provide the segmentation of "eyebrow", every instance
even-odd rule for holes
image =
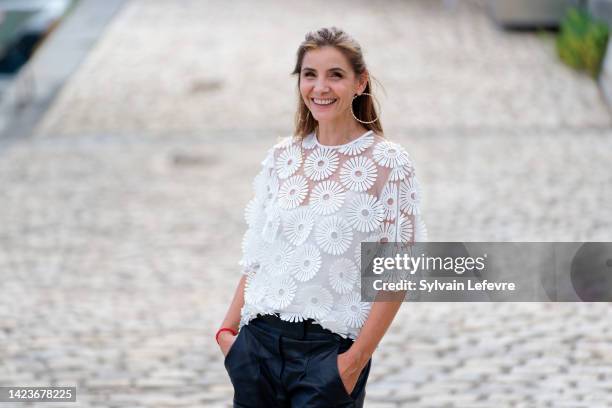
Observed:
[[[346,71],[339,67],[334,67],[329,69],[328,68],[328,72],[337,71],[346,72]],[[304,67],[303,69],[302,67],[302,72],[307,71],[312,71],[316,72],[317,71],[313,68],[308,67]]]

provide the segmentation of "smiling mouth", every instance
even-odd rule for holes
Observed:
[[[311,98],[311,100],[315,105],[320,106],[328,106],[333,104],[338,100],[335,98],[320,98],[322,99],[316,98]]]

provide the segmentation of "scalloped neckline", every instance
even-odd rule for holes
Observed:
[[[325,145],[320,143],[316,135],[316,131],[313,131],[311,134],[314,140],[316,146],[318,146],[322,148],[341,148],[352,144],[357,142],[373,132],[372,130],[368,130],[363,134],[356,138],[346,143],[338,145]]]

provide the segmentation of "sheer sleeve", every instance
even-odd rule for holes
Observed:
[[[254,274],[260,267],[262,259],[266,252],[266,243],[262,236],[265,228],[267,220],[266,209],[269,203],[274,200],[278,191],[278,181],[274,172],[274,147],[268,151],[265,158],[261,163],[263,167],[253,182],[254,196],[246,206],[244,213],[244,217],[247,224],[247,229],[243,237],[242,244],[242,257],[239,264],[242,268],[242,273],[247,275]]]
[[[418,180],[411,160],[406,152],[401,146],[393,144],[401,153],[396,161],[389,171],[387,181],[382,190],[380,199],[384,209],[384,220],[381,225],[380,236],[382,242],[396,242],[409,246],[417,242],[424,242],[427,238],[426,228],[422,216],[422,190]]]
[[[382,208],[382,220],[376,234],[368,238],[366,242],[375,242],[387,245],[366,246],[365,252],[361,253],[361,265],[369,265],[374,257],[393,258],[400,254],[406,254],[412,256],[417,242],[424,242],[426,238],[426,229],[422,217],[422,192],[413,163],[408,154],[399,144],[389,141],[381,141],[375,148],[373,154],[374,159],[379,165],[379,171],[383,181],[378,190],[379,202]],[[398,282],[408,277],[408,272],[403,269],[390,269],[377,277],[386,282]],[[384,300],[395,300],[395,291],[375,290],[369,283],[365,290],[371,299]]]

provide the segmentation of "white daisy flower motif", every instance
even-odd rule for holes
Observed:
[[[258,173],[254,179],[252,184],[255,195],[260,197],[264,197],[266,192],[267,179],[269,170],[263,169]]]
[[[380,245],[373,245],[377,243],[381,243],[382,238],[382,234],[378,232],[368,236],[365,240],[361,241],[364,243],[369,243],[372,245],[365,245],[362,251],[361,243],[355,248],[355,252],[354,256],[356,261],[357,266],[361,269],[362,265],[361,260],[363,259],[368,265],[381,249]]]
[[[360,289],[359,293],[361,294],[362,298],[371,299],[376,299],[376,298],[379,293],[379,291],[375,289],[374,284],[368,282],[363,289]],[[385,270],[382,274],[377,276],[376,279],[381,279],[382,281],[382,275],[386,275],[386,271]]]
[[[371,307],[370,303],[360,301],[360,294],[353,292],[342,296],[339,301],[338,306],[338,310],[340,317],[344,324],[351,328],[358,328],[362,327],[367,319]]]
[[[363,232],[370,232],[375,230],[380,224],[383,219],[384,209],[375,197],[368,194],[359,194],[355,199],[351,201],[347,209],[347,217],[350,224],[357,230]]]
[[[424,242],[427,240],[427,236],[428,234],[427,229],[422,217],[419,215],[416,216],[415,229],[415,242]]]
[[[347,144],[342,146],[338,149],[340,153],[347,155],[352,156],[362,153],[374,143],[374,137],[372,131],[368,131],[357,139]]]
[[[291,209],[300,205],[307,195],[308,185],[307,179],[300,175],[296,175],[284,181],[278,193],[278,202],[280,207],[284,209]]]
[[[314,148],[317,144],[316,142],[316,138],[314,133],[312,133],[308,135],[302,140],[302,147],[305,149],[310,150]]]
[[[414,238],[414,234],[415,230],[414,226],[413,217],[411,216],[405,216],[401,215],[399,221],[399,228],[400,238],[402,242],[412,242]]]
[[[296,294],[297,286],[294,280],[291,276],[286,276],[279,279],[270,279],[268,282],[267,299],[266,299],[269,306],[275,309],[282,309],[288,306],[293,300]]]
[[[280,276],[288,273],[292,260],[294,250],[289,244],[281,240],[275,245],[268,249],[268,253],[264,261],[264,265],[272,276]]]
[[[261,163],[261,164],[265,169],[269,169],[274,168],[274,148],[272,148],[268,150],[268,151],[265,158],[264,159]]]
[[[253,319],[257,317],[258,309],[258,308],[252,305],[245,302],[245,303],[241,309],[240,313],[241,317],[239,325],[239,329],[240,329],[249,322]]]
[[[401,184],[400,189],[400,204],[402,211],[406,212],[410,214],[419,214],[419,206],[421,202],[421,191],[420,186],[415,178],[411,178],[406,180]]]
[[[414,169],[411,165],[402,165],[404,166],[399,166],[392,168],[389,174],[389,180],[392,181],[403,180],[408,177],[412,177]]]
[[[409,163],[409,157],[406,151],[398,144],[388,141],[382,141],[375,146],[373,154],[374,160],[381,166],[392,168],[405,165]]]
[[[308,244],[302,245],[296,248],[293,255],[293,259],[291,269],[293,276],[299,281],[304,282],[313,278],[319,270],[321,265],[321,256],[320,252],[316,246]]]
[[[284,149],[279,156],[276,161],[276,170],[279,178],[285,179],[294,174],[298,170],[302,163],[302,152],[299,146],[292,145]]]
[[[269,175],[265,174],[270,170],[264,170],[258,174],[255,179],[253,185],[255,192],[255,197],[262,199],[265,204],[273,200],[278,192],[278,180],[275,174]]]
[[[244,214],[245,220],[250,227],[263,224],[265,220],[264,203],[263,199],[259,197],[255,197],[249,202],[245,208]]]
[[[395,225],[387,222],[383,222],[382,226],[377,234],[377,242],[386,243],[395,241],[395,236],[396,232]]]
[[[292,136],[289,136],[281,138],[281,140],[274,145],[274,148],[279,149],[285,148],[290,146],[294,144],[297,140],[298,139]]]
[[[405,279],[407,279],[411,276],[409,270],[401,269],[394,269],[389,270],[385,270],[382,274],[378,276],[383,282],[388,283],[392,282],[396,283],[400,282]],[[375,289],[373,292],[379,293]],[[386,290],[381,291],[384,293]]]
[[[331,265],[328,272],[329,282],[332,288],[338,293],[345,294],[351,291],[359,277],[359,271],[354,262],[346,258],[340,258]]]
[[[354,258],[356,263],[360,268],[361,264],[361,253],[362,255],[361,246],[361,241],[360,243],[357,243],[354,250]],[[362,242],[369,242],[371,242],[367,239],[363,241]]]
[[[345,193],[340,184],[334,181],[325,181],[315,186],[311,193],[310,200],[310,204],[313,212],[319,215],[329,215],[340,209],[344,202]]]
[[[314,217],[308,209],[304,208],[298,208],[297,210],[291,211],[284,221],[284,233],[286,238],[293,244],[297,246],[305,242],[309,235],[314,225]]]
[[[342,218],[336,216],[332,216],[325,219],[318,224],[315,233],[316,241],[324,252],[334,255],[339,255],[345,252],[352,242],[352,230],[347,221]]]
[[[306,318],[321,319],[327,316],[331,312],[333,304],[333,296],[328,290],[318,285],[303,286],[298,292],[296,296],[296,303],[303,307],[303,313]]]
[[[266,256],[267,246],[266,242],[261,239],[259,234],[253,229],[249,229],[245,234],[242,243],[243,256],[242,261],[239,263],[244,266],[252,265],[256,263],[261,261]]]
[[[262,302],[266,299],[268,285],[267,280],[265,274],[260,273],[254,275],[248,276],[245,283],[245,287],[244,294],[245,304],[258,304]]]
[[[287,312],[281,312],[279,316],[280,319],[285,321],[294,322],[300,322],[304,321],[304,317],[301,313]]]
[[[335,310],[333,310],[323,319],[318,320],[318,323],[323,327],[335,333],[342,334],[347,333],[348,328],[344,322],[343,323],[342,316]]]
[[[315,149],[306,159],[304,165],[304,171],[307,177],[315,181],[320,181],[330,176],[337,169],[339,160],[337,153],[331,149]]]
[[[269,206],[265,211],[266,216],[262,231],[262,237],[266,242],[270,243],[274,242],[278,234],[281,221],[281,215],[279,209],[275,206]]]
[[[368,158],[364,156],[357,156],[346,161],[342,167],[340,174],[340,180],[345,187],[354,191],[366,191],[374,184],[377,174],[377,170],[375,164]]]
[[[397,208],[399,204],[397,201],[398,197],[398,190],[395,184],[390,183],[386,185],[381,194],[380,201],[384,211],[384,220],[394,220],[397,215]]]
[[[265,195],[264,197],[266,201],[273,201],[273,199],[277,196],[279,189],[279,180],[275,174],[272,174],[267,181],[266,186]]]
[[[244,276],[252,276],[256,274],[260,269],[260,265],[258,262],[244,267],[242,273],[246,275]]]
[[[258,262],[259,260],[256,255],[257,255],[256,248],[254,244],[256,241],[257,235],[254,230],[249,229],[244,235],[241,243],[242,253],[242,257],[238,263],[242,266],[248,266]]]

